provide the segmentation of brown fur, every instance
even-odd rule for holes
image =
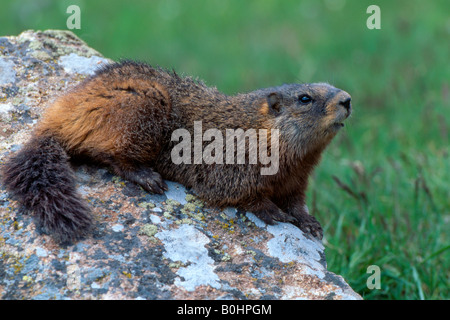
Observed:
[[[195,190],[199,196],[214,207],[236,206],[253,212],[270,225],[274,220],[291,221],[302,229],[319,237],[323,236],[320,224],[305,210],[305,192],[310,174],[319,161],[321,153],[335,135],[345,119],[351,112],[350,95],[327,84],[296,84],[258,90],[250,93],[228,96],[189,77],[181,77],[174,73],[142,64],[127,61],[107,66],[55,101],[48,109],[35,131],[35,137],[52,137],[70,157],[86,156],[94,160],[111,166],[116,173],[140,185],[147,191],[161,193],[168,188],[162,178],[177,181]],[[185,128],[193,135],[194,121],[202,121],[203,131],[212,128],[220,129],[225,136],[225,129],[269,129],[278,129],[280,133],[280,157],[278,174],[265,176],[260,174],[261,164],[174,164],[171,159],[171,150],[177,142],[171,142],[171,134],[175,129]],[[6,186],[13,191],[18,186],[9,184],[16,171],[7,169],[12,165],[6,164]],[[313,102],[302,105],[298,98],[303,94],[311,95]],[[37,149],[40,145],[33,145],[34,138],[27,149]],[[48,213],[57,216],[57,212]],[[59,230],[48,230],[55,233]]]

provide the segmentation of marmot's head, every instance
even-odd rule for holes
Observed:
[[[325,83],[315,83],[313,84],[293,84],[267,89],[267,104],[263,106],[269,109],[273,119],[274,127],[280,129],[280,137],[281,141],[286,143],[292,148],[298,149],[299,154],[303,155],[310,150],[327,145],[340,129],[344,126],[343,121],[350,116],[352,111],[351,104],[351,98],[348,93]]]

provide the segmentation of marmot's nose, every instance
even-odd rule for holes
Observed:
[[[348,111],[350,111],[351,107],[351,97],[347,96],[345,97],[339,101],[339,104],[343,106],[344,106],[344,108]]]

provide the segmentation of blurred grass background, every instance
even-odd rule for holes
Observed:
[[[449,93],[450,3],[446,1],[372,1],[328,0],[262,1],[220,0],[98,1],[3,0],[0,12],[0,35],[16,35],[27,29],[66,29],[67,7],[73,3],[81,7],[81,30],[72,30],[91,46],[110,59],[132,58],[174,69],[181,73],[193,75],[229,94],[293,82],[328,82],[349,92],[353,98],[354,113],[344,129],[327,150],[311,181],[307,199],[310,210],[324,226],[326,252],[329,270],[343,276],[352,287],[366,299],[449,299],[450,257],[449,225],[450,217],[450,169],[449,148],[450,112]],[[370,30],[366,27],[367,7],[376,3],[381,9],[381,30]],[[370,264],[381,268],[381,289],[368,290],[366,283]]]

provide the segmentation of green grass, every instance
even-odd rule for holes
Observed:
[[[449,151],[450,109],[449,97],[450,85],[449,50],[450,26],[448,1],[316,1],[237,1],[172,0],[143,2],[81,1],[16,1],[4,1],[0,13],[0,34],[17,34],[26,29],[65,29],[67,16],[65,10],[69,4],[79,4],[82,11],[81,30],[74,31],[91,46],[113,59],[128,57],[175,69],[179,72],[198,76],[226,93],[232,93],[292,82],[312,82],[327,81],[349,92],[353,98],[354,113],[343,131],[327,150],[312,179],[308,194],[308,206],[324,225],[326,252],[329,269],[343,276],[353,288],[367,299],[449,299],[450,259],[449,223],[450,217],[450,166]],[[381,30],[367,30],[366,25],[366,7],[377,3],[381,9]],[[381,268],[381,289],[368,290],[366,284],[370,264]]]

